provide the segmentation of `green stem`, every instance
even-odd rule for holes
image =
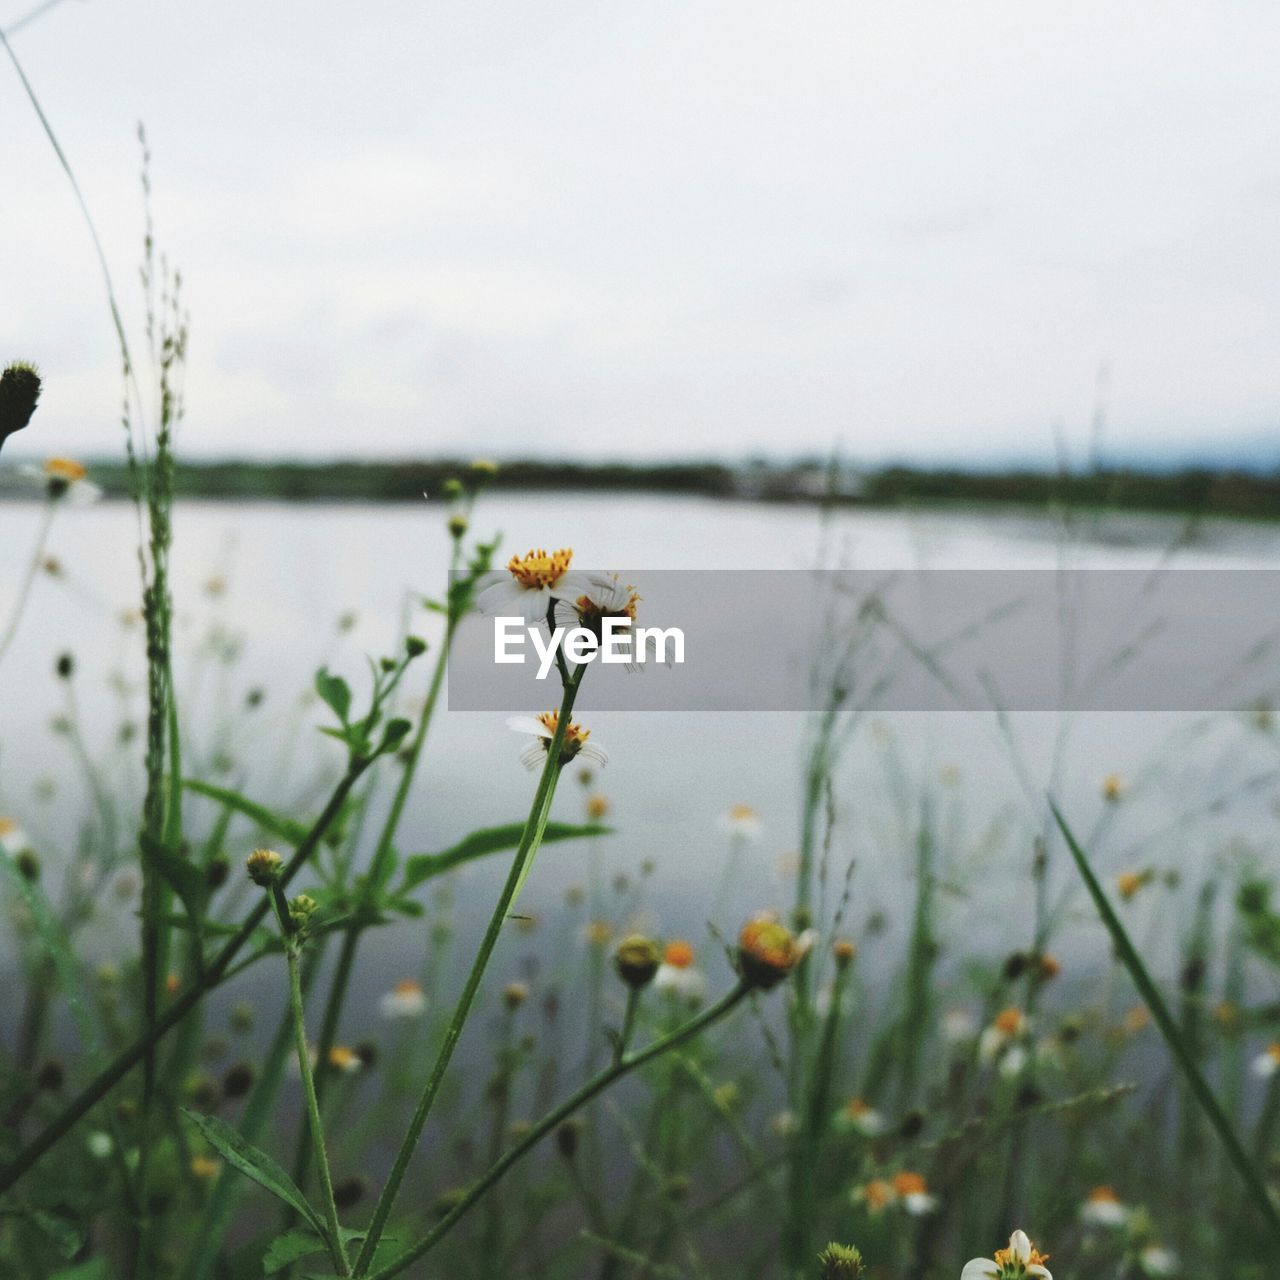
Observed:
[[[290,988],[290,1005],[296,1049],[307,1108],[309,1129],[321,1187],[322,1205],[329,1232],[330,1253],[339,1275],[344,1277],[350,1274],[342,1242],[330,1170],[325,1147],[323,1128],[313,1073],[309,1057],[303,1008],[297,944],[291,939],[285,942]]]
[[[1263,1182],[1196,1062],[1194,1055],[1185,1043],[1166,1004],[1099,883],[1086,857],[1055,803],[1050,799],[1050,808],[1094,903],[1111,936],[1116,952],[1129,973],[1184,1076],[1191,1091],[1216,1133],[1226,1154],[1275,1238],[1280,1242],[1280,1215]]]
[[[366,880],[366,906],[381,882],[413,783],[442,685],[454,634],[461,617],[461,611],[451,609],[413,742],[389,811],[382,828]],[[363,928],[359,923],[344,932],[341,950],[328,993],[317,1046],[319,1060],[324,1061],[335,1042]],[[305,1135],[300,1135],[294,1163],[294,1180],[305,1191],[309,1159]],[[322,1100],[325,1092],[325,1076],[319,1082],[318,1095]]]
[[[541,1119],[481,1177],[451,1211],[417,1244],[372,1275],[368,1280],[390,1280],[431,1250],[510,1168],[543,1138],[562,1124],[579,1109],[619,1079],[698,1034],[726,1014],[749,993],[750,987],[740,984],[719,1001],[678,1028],[633,1054],[626,1056],[583,1085],[572,1095]]]
[[[555,731],[547,746],[546,758],[517,852],[446,1033],[434,1065],[374,1211],[370,1227],[355,1264],[354,1275],[361,1278],[367,1272],[409,1164],[467,1020],[473,1002],[496,942],[542,839],[562,764],[563,743],[578,688],[587,666],[579,666],[565,686]]]
[[[625,1054],[633,1032],[640,999],[640,989],[629,987],[622,1028],[616,1045],[613,1061],[615,1065],[622,1060]]]
[[[85,1114],[131,1070],[166,1033],[179,1023],[204,996],[222,981],[236,956],[252,938],[271,907],[265,894],[207,968],[153,1025],[103,1069],[41,1133],[27,1145],[0,1173],[0,1195],[14,1185],[37,1161],[62,1139]],[[320,815],[282,871],[280,883],[286,886],[308,861],[344,805],[349,792],[371,761],[361,758],[352,763]]]

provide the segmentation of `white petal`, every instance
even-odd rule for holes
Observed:
[[[579,749],[578,755],[594,762],[601,767],[607,765],[609,757],[607,751],[603,746],[591,739]]]
[[[960,1280],[998,1280],[999,1274],[999,1269],[991,1259],[975,1258],[966,1264],[961,1274]]]
[[[506,722],[507,727],[514,731],[531,735],[550,740],[553,736],[553,732],[539,719],[529,716],[516,716],[508,718]]]
[[[1027,1269],[1028,1276],[1037,1277],[1041,1280],[1052,1280],[1052,1276],[1048,1269],[1040,1264],[1031,1264]]]
[[[583,595],[591,596],[593,575],[583,572],[566,572],[551,588],[542,588],[549,596],[572,601]]]
[[[479,592],[475,600],[476,608],[482,613],[493,616],[525,616],[525,598],[530,593],[508,574],[496,574]]]
[[[527,747],[519,756],[520,761],[525,768],[532,771],[538,768],[545,760],[547,749],[542,742],[538,741]]]
[[[1031,1260],[1032,1246],[1029,1238],[1023,1230],[1019,1229],[1014,1231],[1010,1238],[1009,1247],[1012,1256],[1025,1265]]]

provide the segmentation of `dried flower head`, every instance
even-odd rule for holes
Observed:
[[[658,946],[653,940],[638,934],[626,936],[620,941],[615,951],[614,962],[619,975],[626,984],[634,990],[641,990],[652,982],[662,961],[662,954]]]

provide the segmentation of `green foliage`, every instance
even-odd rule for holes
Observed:
[[[215,1116],[202,1114],[184,1107],[183,1112],[227,1163],[268,1191],[282,1203],[303,1217],[322,1242],[329,1238],[323,1220],[288,1174],[268,1155],[246,1139],[234,1128]]]

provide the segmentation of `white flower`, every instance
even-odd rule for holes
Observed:
[[[1177,1255],[1168,1249],[1157,1245],[1148,1245],[1139,1254],[1139,1264],[1146,1275],[1153,1277],[1167,1277],[1176,1274],[1179,1265]]]
[[[114,1150],[114,1144],[110,1135],[103,1131],[92,1131],[87,1135],[86,1146],[90,1154],[97,1159],[104,1160],[110,1157]]]
[[[521,616],[530,624],[545,622],[555,600],[574,598],[590,588],[589,578],[568,572],[573,550],[565,548],[549,553],[544,550],[530,550],[524,557],[512,556],[505,571],[496,571],[488,575],[476,599],[476,607],[483,613],[494,616]]]
[[[28,464],[19,468],[22,474],[38,482],[50,500],[66,500],[71,506],[86,506],[97,500],[102,492],[100,488],[88,480],[86,468],[80,463],[70,458],[55,457],[48,460],[42,465]]]
[[[794,1111],[786,1109],[775,1114],[770,1121],[770,1128],[776,1136],[784,1138],[794,1135],[799,1130],[799,1119]]]
[[[947,1043],[956,1045],[969,1043],[977,1036],[977,1029],[975,1021],[967,1009],[953,1008],[946,1013],[942,1020],[942,1036]]]
[[[692,967],[680,967],[663,962],[659,967],[653,981],[653,987],[657,991],[691,1003],[701,1003],[706,993],[706,979],[701,971]]]
[[[519,716],[510,718],[507,722],[508,727],[516,732],[532,735],[535,741],[520,754],[521,763],[531,770],[538,767],[544,760],[558,724],[558,711],[551,711],[535,717]],[[572,721],[566,727],[561,750],[561,765],[579,756],[602,767],[608,763],[608,752],[597,742],[589,741],[591,731]]]
[[[757,811],[749,805],[740,803],[732,805],[719,821],[719,828],[734,836],[749,839],[755,839],[760,835],[762,828],[761,820]]]
[[[12,858],[31,849],[31,845],[27,834],[13,819],[0,815],[0,848]]]
[[[926,1180],[921,1174],[909,1171],[904,1171],[894,1175],[892,1182],[893,1190],[900,1198],[903,1206],[907,1213],[913,1216],[924,1216],[934,1212],[938,1204],[938,1199],[928,1191]]]
[[[854,1097],[836,1113],[836,1127],[847,1131],[852,1130],[867,1138],[874,1138],[882,1134],[888,1125],[881,1113],[860,1097]]]
[[[380,1000],[380,1010],[383,1017],[389,1019],[411,1019],[419,1017],[424,1013],[427,1006],[427,1000],[420,983],[412,979],[405,979],[396,983],[392,990],[384,994]]]
[[[1260,1078],[1268,1079],[1275,1075],[1280,1069],[1280,1041],[1268,1045],[1253,1061],[1252,1066],[1253,1073]]]
[[[1052,1280],[1051,1273],[1043,1264],[1047,1256],[1036,1251],[1024,1231],[1016,1230],[1010,1238],[1009,1246],[1005,1249],[997,1250],[993,1259],[976,1258],[966,1263],[959,1280],[1019,1280],[1023,1277],[1038,1277],[1042,1280]]]
[[[1093,1227],[1115,1228],[1124,1226],[1130,1217],[1130,1210],[1120,1201],[1110,1186],[1099,1186],[1090,1192],[1080,1210],[1080,1219],[1085,1225]]]
[[[1007,1075],[1020,1073],[1027,1059],[1021,1044],[1030,1033],[1030,1024],[1025,1014],[1015,1006],[1011,1006],[998,1013],[990,1025],[984,1029],[979,1040],[979,1057],[985,1064],[1000,1060],[1001,1073]],[[1006,1065],[1011,1058],[1014,1064],[1011,1068]]]

